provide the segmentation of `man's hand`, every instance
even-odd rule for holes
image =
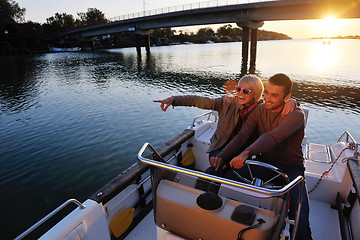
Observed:
[[[161,109],[165,112],[169,106],[173,103],[174,99],[174,97],[172,96],[170,97],[169,97],[163,100],[153,100],[153,102],[157,102],[161,103],[160,108],[161,106]]]
[[[248,150],[246,150],[244,151],[236,157],[231,160],[230,162],[230,166],[233,168],[238,169],[244,166],[244,161],[249,157],[250,153]]]
[[[215,168],[216,171],[218,171],[223,162],[221,158],[217,157],[211,157],[210,160],[210,165]],[[224,166],[225,168],[225,165]]]

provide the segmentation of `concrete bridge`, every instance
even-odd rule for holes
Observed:
[[[146,51],[150,53],[150,45],[149,36],[153,29],[169,27],[177,27],[199,25],[205,25],[227,23],[235,23],[243,29],[242,64],[241,71],[242,75],[247,73],[249,42],[251,35],[250,65],[249,72],[254,73],[255,67],[257,36],[257,29],[263,25],[265,21],[292,20],[317,19],[322,19],[328,16],[332,16],[338,18],[360,18],[360,0],[282,0],[274,1],[264,0],[256,1],[248,0],[244,1],[238,0],[227,0],[223,5],[222,0],[212,0],[214,1],[203,2],[142,12],[111,18],[109,22],[76,29],[63,33],[58,37],[63,37],[82,40],[90,39],[96,36],[127,31],[132,31],[138,35],[147,35]],[[140,46],[139,44],[136,51],[140,52]]]

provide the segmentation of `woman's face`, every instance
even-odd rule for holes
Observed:
[[[240,82],[237,86],[236,91],[237,89],[237,92],[238,102],[243,105],[250,103],[254,98],[254,90],[251,88],[250,88],[249,84],[243,83]]]

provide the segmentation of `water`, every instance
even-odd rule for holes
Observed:
[[[195,94],[214,97],[224,95],[223,84],[227,78],[238,78],[241,64],[241,43],[221,43],[216,44],[152,47],[150,56],[137,57],[134,48],[82,53],[54,53],[30,56],[0,58],[0,189],[2,217],[0,227],[3,239],[12,239],[69,198],[76,198],[83,201],[114,177],[136,161],[136,154],[145,141],[157,146],[188,126],[194,117],[207,111],[194,108],[177,107],[164,113],[152,100],[178,94]],[[295,82],[293,96],[301,105],[310,109],[306,133],[310,141],[327,144],[333,144],[346,129],[359,141],[360,132],[360,70],[358,66],[359,40],[332,40],[331,45],[324,45],[321,40],[290,40],[258,42],[257,73],[264,79],[278,72],[284,72],[291,76]]]

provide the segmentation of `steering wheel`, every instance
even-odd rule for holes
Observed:
[[[282,186],[277,186],[273,184],[273,180],[279,177],[281,177],[285,180],[285,184],[286,184],[290,181],[289,180],[288,176],[283,171],[276,167],[266,163],[258,161],[250,160],[245,160],[244,163],[248,168],[250,174],[251,180],[246,178],[242,176],[237,172],[233,169],[233,173],[242,181],[249,184],[260,187],[264,187],[270,189],[278,189],[284,187]],[[277,175],[276,175],[265,182],[260,178],[256,177],[254,177],[253,173],[250,167],[250,165],[259,166],[267,169],[275,173],[277,173]]]

